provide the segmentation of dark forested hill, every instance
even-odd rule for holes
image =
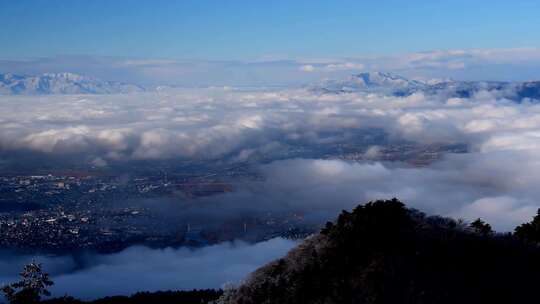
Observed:
[[[540,275],[540,251],[534,246],[525,244],[512,235],[495,235],[488,229],[478,222],[468,227],[456,221],[439,217],[428,217],[417,211],[408,209],[396,199],[387,201],[378,201],[359,206],[350,213],[344,211],[334,223],[328,223],[319,235],[310,238],[283,258],[259,269],[241,286],[230,294],[228,302],[237,304],[292,303],[519,303],[538,302],[538,279]]]

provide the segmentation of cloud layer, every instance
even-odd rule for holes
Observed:
[[[449,98],[418,93],[405,97],[398,97],[364,93],[334,94],[318,94],[306,89],[237,89],[225,87],[202,89],[169,89],[151,93],[99,96],[0,96],[0,149],[4,152],[33,151],[49,155],[76,155],[90,165],[107,167],[110,163],[137,160],[224,160],[232,162],[248,160],[263,156],[270,160],[296,157],[323,158],[327,149],[355,143],[366,136],[365,130],[379,129],[387,133],[389,143],[415,142],[419,145],[437,143],[461,143],[468,146],[469,154],[449,155],[427,167],[415,168],[399,163],[377,163],[382,146],[360,146],[366,158],[375,162],[358,164],[335,161],[299,160],[261,167],[261,174],[267,179],[263,186],[272,191],[234,193],[219,199],[241,202],[242,198],[233,195],[244,195],[252,201],[267,202],[265,206],[278,205],[301,206],[305,209],[328,205],[332,215],[340,208],[374,198],[396,196],[425,211],[469,218],[480,216],[492,221],[496,228],[507,229],[530,218],[537,206],[540,155],[539,151],[540,105],[527,100],[518,104],[504,99],[496,92],[481,91],[470,98]],[[287,169],[280,174],[279,166]]]
[[[260,150],[266,152],[282,148],[287,145],[308,145],[337,144],[348,139],[356,132],[370,128],[382,129],[395,138],[423,143],[438,142],[457,142],[470,144],[477,151],[533,148],[540,121],[540,105],[529,103],[515,104],[500,98],[496,93],[483,91],[468,99],[429,97],[419,93],[406,97],[395,97],[361,93],[320,95],[303,89],[279,90],[241,90],[226,88],[184,89],[126,95],[82,96],[0,96],[0,149],[4,151],[28,150],[51,154],[82,153],[94,159],[108,160],[182,158],[217,158],[232,155],[241,158]]]
[[[536,186],[540,180],[537,174],[540,164],[536,157],[525,153],[496,152],[487,154],[478,153],[451,155],[427,169],[378,163],[353,163],[337,160],[309,160],[299,159],[276,162],[263,168],[267,180],[259,193],[253,194],[253,198],[260,197],[279,205],[306,210],[310,213],[328,214],[330,220],[342,209],[350,209],[360,203],[377,199],[398,197],[412,207],[417,208],[430,214],[437,214],[470,220],[480,217],[488,221],[499,231],[510,231],[517,225],[529,220],[540,206],[536,199],[540,194]]]
[[[236,284],[254,270],[264,264],[285,255],[288,250],[295,246],[296,242],[279,238],[251,245],[240,242],[225,243],[198,249],[180,248],[151,249],[144,247],[131,247],[119,253],[103,255],[59,256],[39,256],[35,257],[3,254],[4,259],[0,263],[0,283],[17,281],[17,275],[24,264],[29,262],[34,258],[45,265],[45,270],[50,272],[55,284],[51,289],[53,296],[62,296],[66,294],[85,299],[90,299],[114,295],[128,295],[138,291],[181,290],[220,288],[229,283]]]

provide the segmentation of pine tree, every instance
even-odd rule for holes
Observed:
[[[528,243],[539,244],[540,242],[540,209],[538,209],[537,214],[531,222],[523,224],[515,228],[514,232],[514,236],[519,239],[523,241]]]
[[[493,234],[493,229],[492,231],[491,225],[483,221],[482,219],[478,218],[470,224],[470,227],[477,233],[481,235],[486,236]]]
[[[53,281],[49,277],[49,275],[42,270],[42,265],[34,261],[24,266],[23,270],[20,274],[21,279],[17,282],[6,285],[1,288],[1,290],[7,300],[12,304],[27,304],[40,303],[42,295],[47,296],[51,295],[47,288],[53,285]]]

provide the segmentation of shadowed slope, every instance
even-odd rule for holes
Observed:
[[[233,293],[229,302],[241,304],[262,303],[499,303],[523,303],[536,297],[536,279],[540,273],[540,254],[537,249],[525,246],[508,235],[483,235],[476,233],[453,220],[439,217],[426,217],[420,212],[406,209],[402,203],[394,199],[389,201],[378,201],[357,207],[352,213],[344,211],[339,217],[335,224],[330,223],[317,235],[307,240],[284,258],[260,268],[241,286]]]

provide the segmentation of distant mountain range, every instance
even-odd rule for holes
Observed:
[[[35,76],[8,74],[0,74],[0,94],[9,95],[34,95],[57,94],[105,94],[128,93],[139,92],[144,91],[144,88],[133,84],[129,84],[118,82],[101,80],[96,78],[70,73],[47,73]]]
[[[463,81],[447,80],[435,82],[413,80],[397,75],[390,73],[376,72],[356,74],[342,80],[327,80],[311,86],[311,90],[322,93],[330,93],[335,94],[357,92],[377,93],[381,94],[397,96],[407,96],[417,92],[421,92],[427,95],[439,95],[450,98],[451,97],[468,98],[481,91],[489,91],[499,97],[520,102],[525,98],[540,100],[540,81],[520,82],[476,81]]]
[[[448,98],[455,97],[468,98],[482,91],[488,91],[498,97],[520,102],[527,98],[540,102],[540,81],[520,82],[480,81],[463,81],[447,80],[434,82],[414,80],[390,73],[380,72],[370,72],[352,75],[345,79],[337,80],[326,80],[308,87],[312,91],[323,94],[337,94],[359,92],[373,93],[396,96],[407,96],[419,92],[429,95],[436,95]],[[113,94],[143,92],[146,88],[133,84],[103,80],[97,78],[71,73],[46,73],[39,75],[19,75],[8,73],[0,75],[0,95],[37,95],[60,94]],[[162,86],[154,89],[161,90]]]

